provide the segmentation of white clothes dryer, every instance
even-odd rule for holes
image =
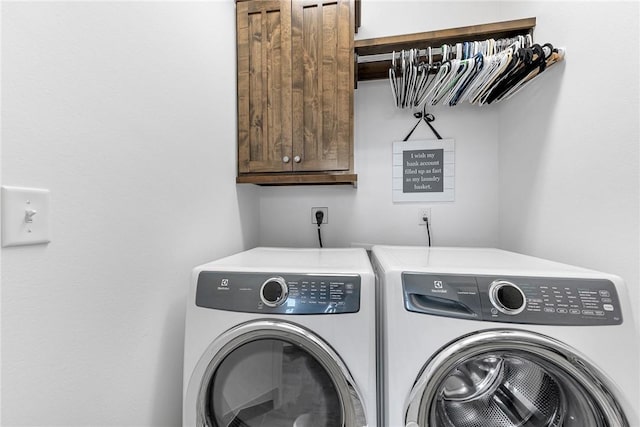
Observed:
[[[375,279],[365,249],[308,249],[256,248],[194,268],[189,295],[185,328],[183,426],[232,427],[376,427]]]
[[[382,342],[381,353],[384,411],[381,425],[395,427],[639,427],[638,411],[638,337],[625,284],[619,277],[502,250],[478,248],[431,248],[375,246],[373,250],[373,264],[379,282]]]

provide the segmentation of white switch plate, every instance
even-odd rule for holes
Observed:
[[[43,189],[2,186],[2,247],[10,246],[44,244],[50,242],[49,225],[50,203],[50,190]]]

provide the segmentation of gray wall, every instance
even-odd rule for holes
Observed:
[[[2,425],[63,426],[175,426],[181,424],[182,354],[185,303],[191,268],[198,264],[257,244],[258,235],[256,188],[235,186],[235,3],[229,2],[2,2],[2,184],[50,188],[52,201],[52,242],[46,246],[2,249]]]
[[[498,173],[499,108],[495,105],[481,108],[470,106],[449,107],[437,106],[429,110],[437,117],[433,125],[443,137],[455,139],[455,202],[421,203],[393,203],[391,190],[392,172],[392,141],[401,141],[416,123],[411,110],[399,110],[394,107],[388,80],[359,82],[355,95],[355,168],[359,178],[357,189],[328,187],[266,188],[260,189],[260,241],[262,245],[317,246],[316,229],[311,223],[311,206],[325,206],[329,207],[329,224],[323,227],[323,243],[327,246],[349,246],[354,243],[422,245],[427,243],[426,228],[418,225],[421,207],[431,207],[433,244],[439,245],[498,246],[498,208],[499,204]],[[362,27],[357,35],[358,39],[425,31],[498,21],[498,2],[366,1],[362,4]],[[411,140],[435,139],[433,135],[423,123],[415,132]]]
[[[633,302],[640,303],[640,171],[639,130],[640,105],[638,51],[640,4],[636,2],[506,2],[502,7],[502,19],[522,16],[537,16],[536,39],[567,48],[566,62],[542,77],[538,84],[502,106],[499,130],[500,200],[500,244],[505,248],[620,275],[626,280]]]

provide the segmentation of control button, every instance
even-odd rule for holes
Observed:
[[[600,296],[603,297],[610,297],[610,295],[609,291],[604,290],[600,290],[599,293]]]
[[[522,290],[513,283],[505,280],[496,280],[489,286],[489,295],[492,305],[501,312],[508,315],[515,315],[520,313],[526,308],[526,298]]]
[[[595,315],[598,316],[605,316],[605,312],[603,311],[595,311]]]
[[[262,290],[262,294],[264,299],[272,303],[278,301],[281,297],[282,293],[282,289],[279,283],[272,281],[268,281],[264,286]]]
[[[524,301],[524,297],[522,293],[519,289],[514,286],[502,286],[497,292],[497,299],[503,304],[505,308],[512,310],[516,310],[522,307]]]
[[[582,314],[585,315],[595,315],[595,312],[592,310],[582,310]]]
[[[554,313],[555,311],[555,309],[550,307],[545,307],[544,310],[544,312],[549,313]]]
[[[602,298],[601,301],[603,303],[611,303],[613,302],[611,298]]]
[[[581,313],[579,309],[571,309],[570,308],[569,313],[575,315],[579,315]]]
[[[260,292],[260,298],[264,304],[270,307],[276,307],[284,303],[288,296],[288,288],[285,280],[281,277],[274,277],[265,281],[261,287]]]
[[[614,306],[611,304],[604,304],[603,307],[604,310],[607,311],[614,311]]]
[[[564,308],[559,308],[555,311],[558,313],[563,314],[567,314],[568,312],[568,310]]]

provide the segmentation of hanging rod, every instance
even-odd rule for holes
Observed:
[[[511,38],[520,35],[532,34],[536,24],[536,17],[528,18],[440,30],[387,37],[355,40],[354,47],[357,60],[357,81],[384,79],[388,78],[389,61],[393,51],[399,51],[419,47],[449,45],[454,45],[459,42],[470,41],[479,41],[492,38],[497,39]],[[388,54],[385,59],[367,58],[373,55]]]
[[[388,62],[392,60],[395,53],[396,59],[404,51],[395,51],[390,53],[361,56],[357,57],[358,63],[366,63],[384,61]],[[443,47],[431,47],[431,54],[433,58],[440,58],[443,54]],[[420,49],[414,48],[413,51],[417,54],[419,59],[427,58],[429,54],[428,49]],[[515,38],[511,38],[507,39],[498,39],[498,41],[506,41],[503,45],[504,48],[518,39]],[[450,49],[450,53],[454,55],[456,54],[455,45],[448,45]]]

